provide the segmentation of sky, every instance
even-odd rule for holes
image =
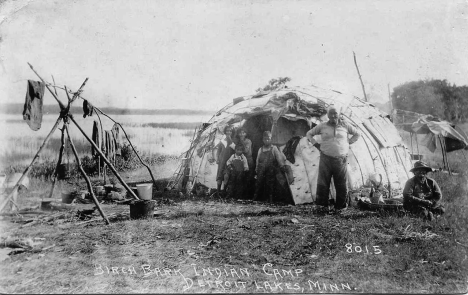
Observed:
[[[30,62],[45,80],[52,83],[52,74],[58,85],[77,90],[86,77],[90,78],[82,95],[98,107],[112,106],[121,108],[217,110],[231,102],[233,98],[253,94],[257,88],[262,87],[272,78],[290,76],[290,86],[314,85],[364,97],[353,59],[354,50],[363,81],[372,102],[388,102],[388,85],[392,88],[405,82],[423,79],[445,79],[458,85],[468,85],[468,2],[459,0],[389,1],[332,1],[273,0],[269,1],[236,1],[174,0],[168,1],[72,0],[7,0],[0,3],[0,103],[24,103],[27,79],[38,80],[26,62]],[[46,105],[56,103],[48,93],[45,98]],[[63,91],[60,96],[64,102]]]

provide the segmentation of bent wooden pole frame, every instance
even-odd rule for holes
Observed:
[[[0,210],[1,212],[13,196],[15,192],[19,187],[20,184],[30,171],[32,167],[39,158],[40,154],[44,148],[59,125],[59,124],[63,117],[59,117],[49,133],[44,140],[44,141],[37,152],[29,166],[24,170],[23,174],[17,182],[12,191],[0,204]]]
[[[204,158],[206,153],[206,146],[203,150],[202,156],[200,160],[200,164],[198,166],[197,171],[196,171],[192,180],[192,185],[195,185],[199,172],[200,169],[203,163]]]
[[[70,119],[85,137],[88,141],[93,146],[104,161],[109,167],[114,174],[120,182],[131,195],[133,197],[138,200],[139,200],[139,198],[133,191],[125,182],[118,173],[113,166],[102,152],[93,141],[89,137],[79,125],[75,120],[71,114],[68,115]]]
[[[202,165],[204,157],[207,151],[207,147],[205,146],[203,150],[203,153],[201,158],[200,163],[196,172],[193,179],[193,184],[195,184],[197,178],[199,173],[199,171]],[[212,131],[213,127],[211,126],[209,133],[210,135],[208,136],[211,136]],[[210,140],[209,138],[206,145],[208,145],[208,143]],[[251,166],[250,169],[252,168]]]
[[[353,155],[359,168],[362,180],[362,184],[365,185],[365,180],[363,175],[361,166],[358,159],[355,154],[351,147],[349,149]]]
[[[376,146],[374,142],[372,140],[372,136],[367,134],[365,131],[369,131],[365,128],[363,128],[353,120],[352,120],[350,116],[345,116],[348,120],[354,123],[360,130],[362,134],[366,136],[369,140],[373,146],[377,153],[378,157],[379,157],[387,177],[388,181],[388,185],[389,197],[393,196],[392,195],[391,188],[391,183],[389,173],[386,166],[386,162],[385,162],[378,146]],[[370,150],[366,143],[364,139],[363,139],[369,151],[370,154]]]
[[[52,186],[51,190],[49,194],[49,198],[52,198],[55,187],[56,182],[57,178],[57,174],[59,166],[61,163],[63,155],[63,153],[65,145],[65,137],[64,139],[65,133],[65,124],[64,122],[61,132],[61,144],[59,152],[59,157],[53,175]]]
[[[399,148],[394,146],[393,148],[404,168],[404,162],[398,150],[398,149]],[[408,179],[411,178],[407,170],[405,168],[404,170],[406,174]]]
[[[135,153],[141,164],[145,166],[149,172],[152,179],[153,183],[156,187],[157,191],[158,189],[158,187],[156,185],[155,179],[151,170],[149,166],[143,161],[131,142],[129,138],[122,125],[114,120],[97,107],[94,107],[94,109],[95,109],[108,118],[116,124],[121,128],[124,134],[132,149]]]
[[[68,128],[65,123],[64,126],[65,131],[66,129],[68,139],[71,147],[76,159],[79,169],[87,184],[88,190],[91,195],[94,202],[99,212],[107,225],[111,223],[109,221],[108,219],[100,206],[99,202],[94,194],[92,187],[92,185],[81,164],[78,154],[71,137],[68,130]]]
[[[384,158],[379,149],[372,140],[372,138],[363,131],[362,128],[360,128],[363,134],[366,135],[366,136],[374,147],[379,157],[387,177],[388,183],[388,187],[389,195],[390,199],[392,197],[391,184],[390,176],[387,168],[387,164],[385,160],[384,162]]]

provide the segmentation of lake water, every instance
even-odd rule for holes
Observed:
[[[144,124],[155,123],[200,123],[208,121],[211,117],[206,115],[110,115],[111,118],[123,125],[134,146],[143,153],[170,155],[179,155],[189,148],[194,129],[160,128],[144,126]],[[12,159],[22,159],[21,161],[25,163],[30,162],[54,124],[58,118],[58,114],[50,115],[51,114],[44,115],[41,129],[37,131],[31,130],[25,121],[22,120],[22,115],[13,115],[9,114],[1,116],[0,123],[0,156],[2,160],[0,165],[8,163],[11,164]],[[81,114],[75,114],[74,118],[89,137],[91,137],[93,121],[98,119],[95,114],[91,117],[83,118]],[[69,129],[74,143],[78,146],[89,146],[89,154],[91,150],[91,146],[85,138],[71,121]],[[51,160],[57,157],[58,151],[47,148],[41,156],[41,160],[46,159]],[[104,130],[110,130],[114,123],[109,119],[101,115],[102,126]],[[61,130],[56,130],[51,138],[60,140]],[[120,132],[122,144],[127,142],[122,132]],[[82,155],[87,152],[81,152]],[[61,128],[62,124],[58,126]]]

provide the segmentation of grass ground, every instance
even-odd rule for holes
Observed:
[[[244,201],[225,201],[206,197],[188,198],[169,192],[159,199],[154,218],[147,220],[129,220],[129,205],[103,205],[104,212],[112,216],[111,225],[105,226],[101,220],[85,223],[73,217],[77,209],[90,209],[93,205],[75,205],[66,219],[58,219],[31,226],[23,226],[17,217],[2,216],[1,237],[39,238],[42,247],[55,246],[43,251],[31,251],[9,256],[0,266],[0,292],[5,293],[218,293],[230,292],[251,293],[277,292],[282,293],[454,293],[467,292],[468,267],[467,198],[467,174],[452,176],[441,173],[433,175],[441,184],[448,213],[433,223],[409,216],[361,211],[353,207],[341,216],[316,214],[313,205],[284,206]],[[39,203],[40,193],[29,193],[22,198],[23,206]],[[144,169],[125,176],[126,179],[147,178]],[[47,186],[37,184],[37,190],[47,190]],[[170,174],[169,166],[166,172],[156,172]]]
[[[447,213],[432,223],[407,215],[361,211],[354,207],[341,215],[318,215],[313,205],[284,206],[244,201],[229,201],[202,197],[190,198],[169,192],[159,196],[154,218],[146,220],[129,220],[129,205],[105,204],[102,209],[111,217],[111,225],[106,227],[95,211],[94,216],[97,220],[85,223],[76,217],[77,210],[90,209],[93,204],[75,204],[66,212],[66,218],[56,218],[31,226],[23,223],[27,216],[0,216],[0,240],[7,238],[30,239],[37,244],[33,249],[14,255],[5,256],[5,248],[0,248],[0,283],[0,293],[267,293],[467,293],[468,278],[468,175],[462,154],[449,153],[449,161],[459,174],[451,176],[446,173],[433,173],[443,192]],[[37,179],[31,179],[31,189],[19,199],[20,207],[38,206],[42,197],[47,195],[50,183]],[[166,162],[163,166],[152,167],[156,178],[167,178],[174,172],[175,162]],[[150,179],[145,167],[122,175],[126,181]],[[77,183],[60,182],[54,198],[59,198],[61,190],[86,186],[81,180]],[[437,155],[426,155],[425,160],[433,165],[441,162]]]

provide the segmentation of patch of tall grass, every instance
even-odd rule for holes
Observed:
[[[438,172],[432,173],[432,177],[437,181],[441,189],[443,198],[442,200],[446,208],[446,212],[441,220],[441,224],[444,226],[449,226],[454,229],[454,236],[464,240],[466,244],[468,241],[468,229],[465,225],[468,224],[468,174],[466,171],[462,171],[459,175],[450,175],[447,173]]]
[[[133,145],[139,147],[139,154],[152,164],[161,161],[158,157],[178,156],[183,152],[188,149],[190,143],[189,139],[193,136],[193,129],[183,129],[186,128],[191,128],[199,123],[142,123],[134,124],[127,122],[125,130]],[[11,132],[3,134],[4,136],[3,141],[0,146],[0,170],[7,171],[20,171],[30,163],[42,144],[45,137],[44,133],[31,133],[28,129],[27,133],[18,132],[20,133]],[[38,167],[34,171],[44,170],[44,174],[49,174],[50,169],[58,159],[58,155],[61,144],[60,136],[60,132],[55,132],[48,143],[43,150],[38,161]],[[80,158],[91,155],[91,145],[77,130],[72,130],[71,136]],[[65,153],[62,160],[67,163],[75,163],[75,156],[66,143]],[[11,123],[7,128],[14,129],[16,125],[23,128],[24,122],[20,123]],[[128,143],[122,132],[120,140],[121,144]]]

